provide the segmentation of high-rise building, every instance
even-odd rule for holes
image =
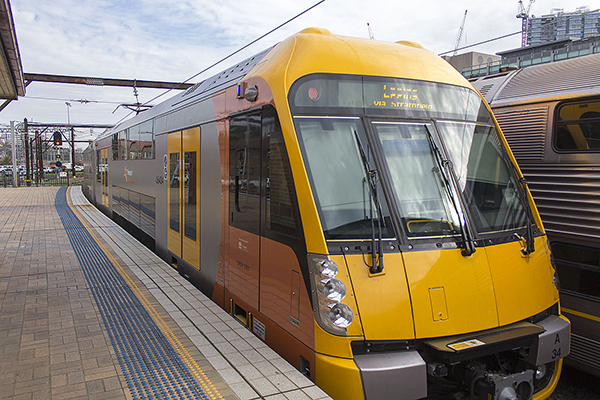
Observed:
[[[591,37],[600,35],[600,10],[590,11],[588,7],[579,7],[573,12],[564,12],[563,9],[553,9],[550,14],[539,17],[530,17],[528,23],[527,42],[528,46],[531,46],[564,39],[585,39]]]

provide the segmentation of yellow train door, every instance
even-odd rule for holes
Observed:
[[[168,183],[168,248],[174,255],[197,269],[200,269],[200,196],[200,128],[196,127],[187,130],[170,133],[168,137],[168,164],[169,168]]]

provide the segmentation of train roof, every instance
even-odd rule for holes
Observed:
[[[271,47],[240,62],[204,80],[149,109],[105,131],[98,139],[101,139],[114,133],[128,128],[154,118],[158,115],[164,114],[180,103],[193,98],[199,101],[223,89],[237,84],[272,48]]]
[[[280,83],[276,91],[285,96],[290,87],[296,79],[310,73],[331,73],[382,76],[427,80],[470,87],[466,79],[443,59],[414,42],[402,41],[394,43],[334,35],[325,29],[315,28],[308,28],[285,40],[203,81],[144,112],[104,132],[97,140],[101,140],[114,133],[175,110],[203,100],[222,90],[234,86],[242,80],[252,76],[268,76]]]
[[[542,101],[554,98],[566,98],[574,96],[597,95],[600,91],[600,53],[577,58],[524,68],[512,71],[489,76],[481,77],[471,81],[474,87],[479,90],[486,100],[493,106],[509,105],[519,103],[528,103]]]

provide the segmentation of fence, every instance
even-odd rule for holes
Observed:
[[[37,186],[59,186],[80,185],[83,180],[83,174],[81,173],[76,177],[72,177],[71,173],[61,173],[58,172],[54,173],[46,173],[42,176],[38,178],[37,173],[34,173],[32,177],[28,180],[27,180],[25,175],[19,174],[17,180],[17,187]],[[13,177],[12,173],[6,174],[0,172],[1,175],[0,180],[0,185],[3,187],[13,187],[14,185]]]

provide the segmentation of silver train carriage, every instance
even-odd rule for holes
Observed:
[[[572,322],[571,353],[564,363],[600,377],[600,115],[600,53],[577,58],[476,78],[471,81],[489,103],[528,184],[546,228],[558,269],[561,285],[561,309]]]

